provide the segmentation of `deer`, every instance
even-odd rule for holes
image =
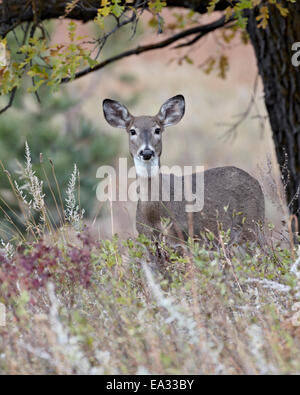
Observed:
[[[181,201],[175,198],[175,186],[179,184],[183,188],[187,183],[184,176],[169,175],[168,179],[161,171],[160,159],[162,152],[162,139],[167,127],[177,124],[183,117],[185,113],[185,100],[183,95],[177,95],[164,102],[156,116],[133,116],[126,107],[117,101],[109,99],[103,100],[103,111],[105,119],[112,127],[125,129],[129,139],[129,150],[134,162],[137,177],[141,190],[145,191],[141,199],[141,193],[137,204],[136,219],[136,228],[139,234],[143,234],[151,239],[157,239],[162,233],[174,240],[186,240],[190,237],[201,238],[208,232],[212,234],[219,240],[220,230],[230,232],[230,242],[245,243],[257,240],[258,229],[263,227],[265,215],[265,208],[264,195],[259,181],[243,170],[233,166],[216,167],[202,171],[203,188],[200,192],[204,195],[201,210],[186,212],[187,202],[184,197]],[[192,173],[189,188],[194,191],[197,178],[197,173]],[[159,190],[157,199],[151,199],[154,189],[153,184]],[[164,185],[170,189],[168,199],[164,199]]]

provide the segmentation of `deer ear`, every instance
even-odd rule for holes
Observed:
[[[171,98],[164,103],[160,109],[160,110],[157,116],[159,120],[163,125],[165,127],[170,126],[176,124],[181,120],[184,115],[185,111],[185,100],[183,96],[182,95],[178,95]]]
[[[123,105],[116,101],[108,99],[103,100],[103,108],[104,116],[106,120],[111,126],[121,128],[126,128],[126,127],[129,123],[132,117],[127,108]]]

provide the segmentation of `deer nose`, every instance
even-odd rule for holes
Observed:
[[[139,153],[141,157],[145,160],[150,160],[154,155],[154,151],[151,150],[147,148],[145,149],[140,151],[140,153]]]

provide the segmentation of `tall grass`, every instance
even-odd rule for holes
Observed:
[[[20,212],[14,215],[22,218],[26,224],[24,233],[16,229],[12,240],[1,241],[0,255],[0,302],[6,306],[6,325],[0,328],[0,374],[253,374],[300,374],[300,263],[300,250],[284,247],[272,240],[262,246],[252,244],[244,252],[229,246],[224,233],[220,235],[222,242],[218,248],[210,233],[205,246],[191,239],[179,250],[175,250],[163,240],[154,243],[142,235],[135,239],[120,240],[116,235],[110,240],[99,240],[92,230],[83,225],[82,210],[78,196],[78,170],[75,166],[67,188],[65,201],[61,190],[50,190],[59,212],[60,224],[54,223],[43,201],[43,183],[37,179],[32,167],[28,145],[26,151],[25,176],[15,183],[11,175],[7,174],[20,206]]]
[[[2,204],[0,209],[5,216],[6,221],[13,233],[13,237],[11,237],[15,244],[33,239],[38,240],[46,235],[56,239],[59,234],[65,232],[65,228],[69,225],[73,229],[80,230],[84,214],[84,210],[80,208],[79,195],[79,172],[75,163],[69,180],[67,188],[65,192],[66,197],[64,203],[62,196],[63,193],[58,183],[55,172],[55,166],[50,159],[50,163],[52,171],[52,175],[47,174],[44,164],[43,154],[40,154],[40,164],[55,207],[57,212],[53,215],[53,210],[49,210],[45,200],[44,185],[44,181],[39,179],[33,166],[30,149],[26,141],[25,148],[25,165],[18,164],[20,168],[17,173],[17,179],[10,174],[1,161],[2,172],[1,176],[7,178],[11,187],[14,197],[18,201],[19,208],[18,212],[11,207],[9,202],[2,197],[0,199]],[[50,177],[52,177],[56,186],[56,190],[54,190],[50,181]],[[0,228],[0,235],[6,240],[5,232]],[[12,243],[5,244],[7,249],[9,245],[12,249]],[[18,226],[22,223],[22,227]]]

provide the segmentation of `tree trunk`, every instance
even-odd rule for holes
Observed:
[[[282,17],[279,11],[274,5],[270,5],[270,18],[266,29],[258,28],[256,19],[257,11],[250,11],[248,30],[256,55],[259,72],[263,81],[266,107],[269,115],[277,157],[282,173],[282,179],[286,192],[286,197],[290,212],[297,215],[300,225],[300,196],[299,192],[300,184],[300,67],[293,66],[292,61],[293,52],[292,48],[293,42],[300,42],[300,2],[294,3],[288,3],[284,5],[290,10],[287,17]]]

